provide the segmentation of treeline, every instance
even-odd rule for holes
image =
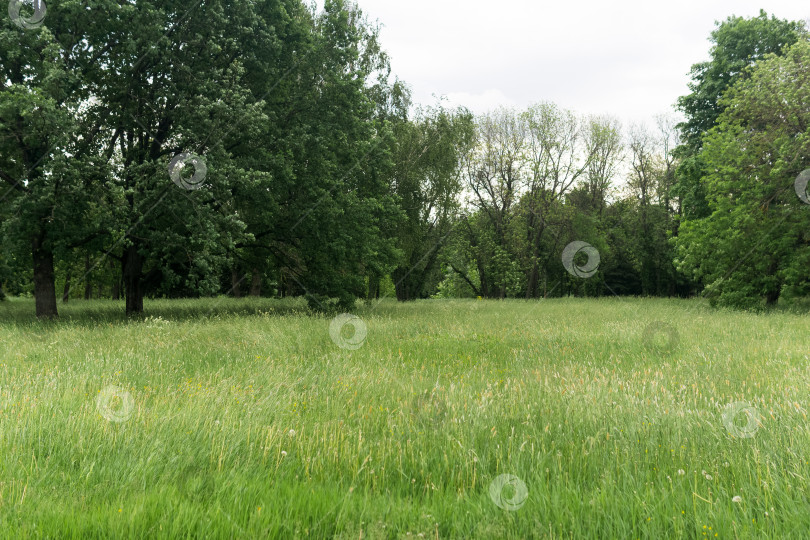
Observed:
[[[686,296],[702,293],[721,303],[750,307],[808,294],[808,209],[794,188],[796,176],[808,166],[810,53],[803,24],[767,17],[727,19],[713,34],[712,61],[693,67],[691,93],[678,103],[687,121],[677,124],[665,114],[652,126],[622,126],[612,117],[584,117],[547,102],[519,111],[502,109],[480,117],[441,105],[413,108],[406,84],[394,79],[376,29],[351,2],[328,0],[322,13],[312,12],[301,0],[207,1],[195,7],[172,1],[81,2],[53,0],[43,17],[23,13],[0,22],[0,290],[13,295],[34,294],[38,317],[56,317],[59,301],[100,297],[124,299],[127,313],[141,313],[144,298],[218,295],[305,296],[315,309],[350,308],[358,298],[460,296],[537,298],[569,294]]]
[[[660,116],[655,129],[637,125],[623,131],[617,120],[607,117],[582,117],[547,102],[520,112],[500,110],[476,120],[476,139],[471,151],[465,154],[460,170],[464,207],[441,253],[443,274],[437,288],[446,295],[474,295],[491,298],[537,298],[570,294],[688,295],[694,288],[676,272],[671,238],[677,233],[677,218],[681,211],[679,200],[671,195],[675,174],[675,150],[677,138],[674,121]],[[595,272],[587,276],[565,268],[563,252],[575,240],[589,244]],[[587,252],[580,250],[572,266],[583,268],[589,263]]]

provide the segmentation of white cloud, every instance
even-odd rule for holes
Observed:
[[[473,94],[466,92],[451,92],[446,95],[448,105],[453,106],[464,106],[474,113],[481,114],[499,107],[500,106],[509,107],[513,107],[517,106],[517,102],[505,95],[502,91],[495,89],[490,89],[478,94]]]
[[[412,87],[416,101],[427,104],[435,102],[434,95],[443,95],[478,112],[499,105],[524,107],[533,102],[551,101],[583,113],[612,114],[627,122],[650,119],[658,113],[671,112],[677,97],[686,93],[690,66],[708,58],[709,38],[715,22],[734,14],[747,17],[757,15],[762,4],[759,0],[683,0],[679,2],[653,2],[649,0],[504,0],[492,1],[409,0],[403,3],[390,0],[357,0],[369,17],[383,24],[381,37],[384,48],[390,53],[394,72]],[[793,0],[768,0],[766,9],[780,18],[804,19],[810,16],[810,4]]]

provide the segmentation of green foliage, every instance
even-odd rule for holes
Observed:
[[[713,45],[710,51],[711,60],[693,65],[691,71],[690,94],[679,98],[678,105],[687,118],[681,127],[685,145],[695,150],[700,149],[703,136],[713,127],[724,108],[721,99],[725,92],[739,80],[745,78],[747,69],[771,53],[780,54],[805,35],[804,23],[770,17],[761,9],[759,16],[748,19],[734,15],[717,25],[710,38]]]
[[[717,25],[710,38],[713,45],[710,51],[711,60],[693,65],[691,71],[690,94],[679,98],[678,107],[687,119],[679,125],[683,143],[677,151],[682,160],[678,170],[678,182],[674,191],[682,200],[684,217],[694,219],[707,216],[709,211],[705,198],[707,189],[703,184],[703,178],[708,172],[699,156],[704,137],[715,125],[724,107],[721,100],[726,91],[738,81],[747,77],[749,68],[769,54],[780,54],[800,39],[806,38],[807,32],[803,22],[778,19],[774,16],[769,17],[763,9],[758,16],[748,19],[742,17],[732,16]]]
[[[357,298],[376,299],[392,292],[401,300],[457,295],[491,298],[621,294],[685,296],[704,284],[724,303],[746,306],[806,294],[803,222],[767,190],[747,189],[730,180],[741,174],[783,183],[802,166],[803,132],[783,128],[804,120],[802,94],[783,80],[768,87],[787,102],[782,106],[748,97],[722,98],[734,82],[753,79],[749,67],[807,37],[802,24],[766,16],[727,19],[712,34],[711,61],[693,66],[691,93],[678,102],[685,115],[680,148],[669,119],[658,119],[659,133],[634,126],[627,132],[611,117],[585,117],[551,103],[537,103],[522,111],[500,109],[474,119],[468,110],[433,106],[413,109],[407,84],[393,78],[379,30],[353,1],[328,0],[319,14],[299,0],[216,0],[192,6],[171,0],[129,2],[53,0],[42,28],[23,30],[7,17],[0,24],[0,286],[9,295],[34,294],[37,316],[56,317],[58,297],[125,296],[127,314],[141,313],[144,297],[257,296],[305,296],[313,310],[355,310]],[[601,264],[593,280],[572,276],[563,266],[560,253],[572,241],[586,241],[600,252]],[[764,247],[756,254],[758,275],[722,274],[747,239],[765,229]],[[205,166],[206,175],[190,178],[189,166],[173,179],[169,166],[186,153]],[[705,135],[729,103],[738,108],[715,135]],[[765,156],[771,146],[780,161],[763,165],[749,156]],[[761,115],[751,128],[733,119]],[[628,178],[619,178],[622,159],[631,167]],[[747,152],[737,154],[731,146],[744,143]],[[679,272],[674,263],[676,243],[680,251]]]
[[[684,221],[678,241],[681,268],[706,284],[710,298],[719,304],[751,308],[775,304],[782,294],[807,294],[809,284],[806,270],[809,254],[810,211],[795,194],[794,182],[800,172],[809,167],[810,143],[810,114],[804,106],[810,99],[810,42],[802,39],[782,57],[771,55],[751,70],[750,76],[733,87],[721,104],[726,107],[716,126],[707,137],[701,158],[709,172],[705,182],[711,214],[705,218]]]
[[[673,151],[676,141],[673,122],[664,116],[658,120],[659,133],[641,127],[630,130],[626,149],[620,124],[610,117],[581,117],[550,103],[540,103],[520,113],[503,109],[477,119],[475,144],[464,157],[463,173],[470,199],[465,213],[458,219],[441,257],[446,271],[440,294],[445,297],[450,291],[489,298],[621,294],[665,295],[688,294],[689,285],[672,265],[673,251],[671,243],[678,204],[670,193],[677,164]],[[570,274],[562,263],[562,251],[573,241],[585,241],[599,252],[601,262],[595,274],[585,279]],[[620,162],[627,157],[632,169],[624,194],[616,186]]]
[[[336,298],[345,306],[363,294],[368,268],[382,275],[392,271],[400,255],[391,237],[401,213],[391,187],[394,141],[389,112],[402,106],[402,85],[388,83],[388,61],[378,42],[378,30],[369,24],[354,4],[328,0],[322,14],[316,16],[299,0],[205,2],[194,6],[163,0],[132,3],[98,2],[89,10],[79,2],[49,2],[45,26],[36,31],[23,31],[4,16],[0,32],[0,176],[7,189],[0,200],[3,245],[15,259],[34,256],[38,315],[55,316],[56,271],[65,282],[78,253],[91,253],[92,263],[72,279],[120,279],[106,275],[109,257],[117,261],[126,291],[128,313],[140,312],[144,296],[193,296],[219,293],[224,273],[272,276],[291,294],[308,293]],[[174,185],[166,169],[180,153],[197,154],[208,172],[193,192]],[[49,301],[48,313],[39,313],[40,299]]]
[[[473,115],[463,109],[448,112],[440,103],[436,108],[420,108],[415,113],[413,119],[397,122],[395,129],[396,146],[393,188],[405,217],[396,231],[397,245],[402,254],[399,265],[392,274],[397,290],[397,299],[410,300],[427,297],[433,293],[442,277],[440,267],[437,263],[439,251],[452,230],[454,218],[459,210],[458,196],[463,187],[460,172],[461,156],[468,151],[474,137]]]

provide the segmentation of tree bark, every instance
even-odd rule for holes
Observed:
[[[92,297],[92,282],[90,274],[90,256],[88,252],[85,257],[85,280],[84,299],[89,301]]]
[[[379,297],[381,279],[379,275],[375,272],[371,272],[368,277],[369,281],[368,285],[368,289],[367,300],[371,300],[378,299]]]
[[[143,293],[141,281],[143,266],[143,257],[138,251],[137,243],[128,247],[124,255],[123,271],[126,300],[126,315],[138,314],[143,312]]]
[[[480,261],[476,261],[479,275],[480,289],[480,296],[487,298],[491,297],[490,293],[488,279],[484,267]]]
[[[535,220],[536,214],[531,210],[529,217],[529,231],[527,235],[529,244],[531,246],[530,251],[531,260],[533,261],[532,266],[528,273],[527,277],[526,300],[538,297],[540,241],[545,231],[545,224],[542,220],[538,225],[535,225]],[[538,210],[544,215],[548,214],[544,204],[544,208]]]
[[[406,281],[404,276],[403,276],[401,271],[398,267],[393,273],[393,277],[395,288],[395,295],[398,301],[403,302],[409,300]]]
[[[395,287],[395,294],[398,301],[403,302],[414,300],[415,296],[412,286],[413,274],[404,268],[398,268],[393,272],[393,276]]]
[[[233,267],[231,271],[232,289],[231,288],[232,293],[235,298],[242,298],[241,289],[241,283],[243,279],[236,267]]]
[[[118,273],[116,271],[116,260],[110,257],[109,261],[112,277],[112,281],[110,287],[110,298],[114,300],[118,300],[120,296],[120,281]]]
[[[112,284],[111,296],[113,300],[120,300],[120,278],[116,275]]]
[[[780,296],[782,285],[781,279],[776,279],[777,282],[769,287],[765,294],[766,304],[769,307],[775,306],[778,302]],[[767,274],[769,277],[777,275],[778,265],[775,261],[770,263],[767,270]]]
[[[261,280],[261,276],[258,270],[254,268],[252,271],[252,279],[251,283],[250,296],[257,297],[261,296],[261,287],[262,285]]]
[[[68,303],[71,284],[71,272],[72,271],[68,270],[63,291],[62,302],[64,303]]]
[[[290,297],[294,297],[296,292],[295,287],[295,283],[293,279],[284,279],[286,294],[283,296]],[[282,271],[282,278],[286,277]]]
[[[471,288],[476,296],[484,296],[483,292],[477,287],[475,285],[471,280],[466,274],[451,263],[449,263],[452,270],[456,272]]]
[[[110,267],[112,271],[113,279],[111,290],[111,296],[113,300],[120,300],[121,288],[121,275],[117,271],[116,264],[114,259],[110,259]]]
[[[33,241],[32,250],[34,269],[34,288],[36,316],[39,318],[54,318],[58,317],[55,288],[54,258],[51,250],[43,246],[44,236],[44,232],[35,237]]]
[[[530,271],[529,272],[529,276],[527,282],[526,294],[525,298],[528,300],[536,297],[536,291],[538,286],[539,280],[539,266],[537,260],[535,260]]]

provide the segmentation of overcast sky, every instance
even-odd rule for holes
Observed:
[[[394,73],[410,85],[417,103],[434,103],[433,95],[447,96],[452,104],[465,105],[478,114],[501,105],[522,107],[538,101],[551,101],[581,113],[612,114],[626,122],[650,120],[658,113],[673,112],[672,105],[680,95],[687,93],[688,72],[692,64],[708,59],[708,38],[716,20],[723,20],[732,14],[746,17],[758,15],[760,7],[780,18],[804,20],[810,17],[810,2],[801,0],[773,0],[755,2],[747,0],[612,0],[463,0],[357,0],[371,19],[382,23],[382,44],[391,56]]]

